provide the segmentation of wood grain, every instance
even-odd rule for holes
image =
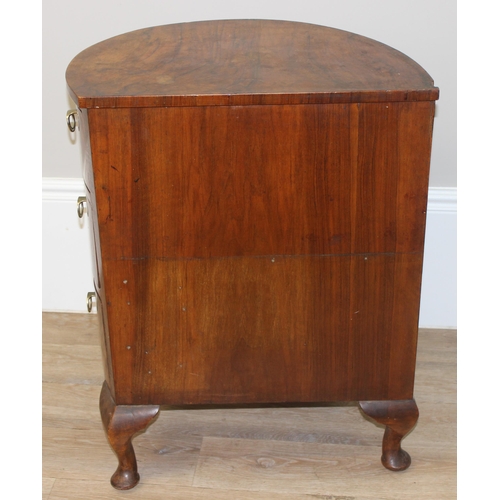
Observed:
[[[282,104],[432,100],[437,99],[438,91],[429,75],[415,62],[400,52],[376,41],[345,31],[304,23],[263,20],[226,20],[175,24],[138,30],[106,40],[86,49],[71,61],[66,76],[72,99],[82,108]]]
[[[88,110],[93,167],[100,242],[106,259],[191,258],[278,255],[324,255],[375,252],[422,252],[434,103],[422,102],[354,105],[218,107],[189,108]]]
[[[347,401],[412,395],[416,332],[413,327],[419,310],[407,307],[406,316],[392,329],[387,326],[392,309],[385,305],[404,300],[408,292],[419,293],[408,286],[395,289],[395,266],[408,267],[413,275],[419,275],[421,262],[418,257],[368,256],[236,259],[165,261],[157,260],[113,263],[114,275],[126,278],[108,286],[113,298],[107,305],[110,326],[120,333],[110,340],[115,362],[115,386],[119,404],[160,404],[243,403],[297,401]],[[405,351],[400,354],[407,362],[391,362],[391,345],[399,334],[406,339]],[[331,296],[332,306],[322,303],[321,296]],[[195,295],[183,291],[194,287],[198,290]],[[286,332],[287,341],[283,342],[282,332]],[[348,272],[351,267],[354,271],[350,279]]]
[[[352,500],[452,500],[456,498],[456,331],[420,330],[414,394],[419,401],[420,417],[416,427],[405,439],[405,448],[412,451],[413,464],[406,472],[394,474],[379,466],[382,429],[365,420],[356,406],[327,405],[319,407],[216,408],[197,410],[165,407],[154,425],[134,440],[142,475],[141,482],[130,494],[142,499],[163,500],[167,491],[170,498],[181,500],[210,498],[231,499]],[[68,383],[76,367],[70,356],[58,361],[58,370],[52,370],[51,382],[43,382],[43,475],[44,495],[47,500],[102,500],[124,498],[124,493],[117,492],[109,485],[109,475],[116,465],[116,459],[107,442],[100,420],[98,400],[104,374],[101,360],[97,315],[43,313],[43,352],[45,369],[52,365],[53,345],[64,345],[75,350],[85,345],[94,346],[94,362],[87,364],[79,383]],[[287,459],[287,465],[266,467],[249,464],[249,457],[256,455],[260,458]],[[234,444],[248,441],[248,446],[238,445],[241,453],[236,452]],[[319,470],[319,479],[313,474]]]
[[[117,404],[163,404],[357,400],[412,397],[433,109],[433,102],[377,104],[127,109],[91,109],[81,117],[89,119],[93,177],[89,182],[98,213],[90,206],[96,228],[98,297],[103,320],[103,338],[108,382]]]

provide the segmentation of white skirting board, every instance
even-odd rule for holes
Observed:
[[[86,293],[93,290],[89,221],[86,215],[81,219],[77,218],[76,199],[85,193],[82,179],[44,178],[42,182],[42,208],[43,212],[42,257],[43,284],[42,291],[42,310],[47,311],[86,312]],[[457,188],[430,188],[429,195],[420,317],[420,328],[456,328],[457,318],[456,296],[457,286],[456,252],[457,230]]]

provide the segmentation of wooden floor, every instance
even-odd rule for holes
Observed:
[[[111,487],[109,480],[118,463],[106,439],[99,416],[98,400],[103,377],[103,370],[95,315],[43,313],[43,499],[58,500],[158,499],[229,500],[357,500],[456,499],[456,330],[422,330],[420,334],[415,394],[420,411],[420,419],[412,432],[403,442],[403,447],[412,455],[412,465],[407,471],[395,473],[384,469],[380,462],[383,428],[364,418],[354,403],[348,406],[273,408],[165,409],[147,431],[134,440],[142,482],[132,490],[120,493]]]

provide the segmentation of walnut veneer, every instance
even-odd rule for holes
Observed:
[[[383,44],[348,32],[308,24],[277,21],[239,20],[200,22],[154,27],[125,34],[87,48],[70,63],[66,76],[70,94],[77,104],[84,155],[83,173],[94,244],[94,281],[101,321],[106,380],[101,398],[103,421],[120,462],[112,484],[119,489],[133,488],[139,477],[130,439],[153,419],[161,405],[360,401],[361,409],[388,428],[383,444],[383,465],[396,471],[409,466],[409,455],[400,449],[400,441],[418,419],[413,389],[432,128],[437,90],[428,74],[410,58]]]

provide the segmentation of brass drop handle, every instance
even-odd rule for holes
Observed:
[[[86,202],[87,201],[85,196],[79,196],[77,200],[77,213],[79,218],[82,218],[84,213],[84,205]]]
[[[96,295],[96,293],[94,292],[88,292],[87,295],[87,309],[89,313],[91,313],[93,308],[93,300]]]
[[[75,132],[76,129],[78,124],[77,121],[78,110],[69,110],[66,115],[66,119],[67,125],[69,129],[71,132]]]

